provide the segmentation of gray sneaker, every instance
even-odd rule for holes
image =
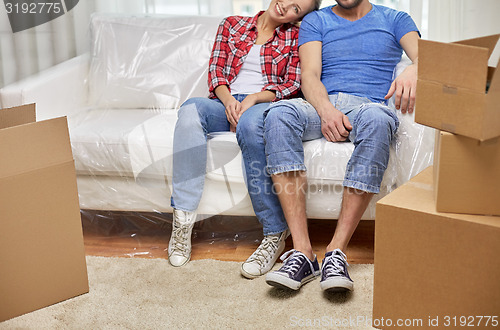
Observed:
[[[255,278],[264,274],[271,270],[280,254],[284,251],[286,238],[290,235],[289,229],[279,234],[265,236],[261,243],[254,253],[242,264],[240,271],[243,276],[250,279]]]
[[[168,260],[171,265],[177,267],[185,265],[190,260],[191,254],[191,237],[192,231],[196,218],[196,211],[191,212],[178,210],[174,209],[173,215],[172,232],[168,247]]]

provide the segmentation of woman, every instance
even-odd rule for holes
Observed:
[[[298,28],[294,23],[299,21],[306,13],[319,8],[320,0],[272,0],[267,10],[259,12],[255,17],[232,16],[223,20],[219,26],[209,65],[208,81],[210,94],[209,98],[193,98],[186,101],[179,110],[174,136],[173,185],[171,204],[174,210],[172,233],[168,249],[169,262],[174,266],[181,266],[189,261],[191,253],[191,235],[204,185],[206,164],[206,140],[209,133],[225,131],[237,131],[239,121],[254,116],[262,116],[270,102],[296,96],[300,86],[300,73],[297,44]],[[284,247],[284,242],[288,234],[287,225],[281,210],[268,210],[262,203],[261,193],[250,194],[258,220],[263,224],[264,239],[258,249],[242,266],[242,274],[247,277],[255,277],[263,274],[271,268]],[[245,165],[245,170],[248,178],[255,177],[254,166]],[[253,187],[248,179],[247,184],[250,192]],[[265,164],[257,164],[262,170]],[[271,192],[269,198],[277,198]],[[260,175],[264,176],[263,170]]]

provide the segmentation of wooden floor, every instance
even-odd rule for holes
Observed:
[[[113,212],[101,213],[88,211],[82,213],[86,254],[94,256],[121,257],[166,258],[168,243],[171,231],[171,214],[146,214]],[[192,239],[192,260],[201,259],[215,259],[227,261],[244,261],[252,254],[262,239],[262,229],[255,217],[215,216],[195,224]],[[374,247],[374,221],[367,220],[361,222],[353,236],[346,252],[349,263],[373,263]],[[309,220],[309,230],[314,249],[319,261],[323,258],[326,246],[330,240],[336,224],[336,220]],[[286,251],[292,248],[290,236],[287,240]]]

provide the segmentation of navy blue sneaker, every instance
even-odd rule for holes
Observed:
[[[327,291],[337,292],[346,291],[351,291],[353,288],[353,282],[348,273],[347,268],[348,264],[346,260],[346,256],[340,249],[336,249],[333,251],[331,251],[325,254],[325,257],[322,264],[320,285],[322,290]]]
[[[283,266],[279,270],[271,272],[266,275],[266,284],[280,288],[297,290],[306,283],[313,280],[320,275],[319,265],[316,256],[313,262],[302,253],[293,249],[284,254],[281,258],[284,262]]]

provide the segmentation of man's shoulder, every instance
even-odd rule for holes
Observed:
[[[407,13],[388,7],[381,5],[372,4],[373,7],[375,12],[386,17],[387,18],[394,18],[400,15],[407,15]]]
[[[329,7],[325,7],[318,10],[313,11],[309,13],[304,17],[304,21],[307,20],[309,21],[320,20],[326,17],[331,14],[331,10],[333,6],[327,6]]]

